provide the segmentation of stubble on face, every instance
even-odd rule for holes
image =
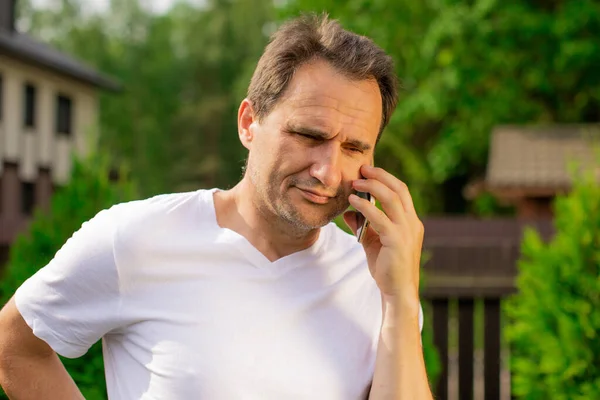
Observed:
[[[325,188],[316,178],[303,178],[296,174],[289,176],[276,168],[269,171],[267,177],[262,177],[258,169],[248,166],[246,172],[256,191],[256,197],[253,201],[263,218],[276,223],[289,234],[301,236],[313,230],[322,228],[349,208],[348,197],[353,190],[345,188],[341,185],[337,188]],[[293,193],[298,187],[327,193],[336,193],[325,205],[312,204],[307,201],[304,207],[300,210],[293,198]]]
[[[330,188],[324,187],[316,178],[303,178],[298,175],[293,175],[286,177],[273,170],[269,177],[267,188],[267,193],[272,196],[274,206],[279,216],[283,218],[287,223],[293,226],[300,231],[308,231],[320,228],[326,225],[343,212],[349,207],[348,198],[351,189],[345,190],[341,184],[336,188]],[[298,188],[313,190],[322,193],[336,193],[329,200],[327,204],[321,205],[302,200],[306,204],[301,211],[292,198],[294,190],[299,190]],[[281,182],[282,187],[278,186],[276,182]]]

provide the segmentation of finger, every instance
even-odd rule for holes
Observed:
[[[349,195],[349,203],[366,218],[370,221],[370,224],[377,233],[381,236],[388,236],[392,234],[393,230],[393,223],[382,210],[379,209],[369,201],[361,198],[354,194]]]
[[[381,182],[395,192],[399,197],[406,212],[416,213],[410,192],[406,184],[388,172],[380,168],[363,165],[361,168],[361,173],[365,179],[375,179]]]
[[[401,223],[406,220],[405,210],[399,195],[380,181],[373,179],[360,179],[352,182],[353,188],[358,191],[370,193],[373,196],[381,203],[383,210],[394,223]]]

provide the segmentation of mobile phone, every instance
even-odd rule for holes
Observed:
[[[361,213],[357,211],[356,213],[357,225],[358,227],[356,235],[359,243],[363,243],[362,242],[370,224],[368,219]],[[358,192],[357,190],[356,195],[367,200],[371,202],[371,204],[375,205],[375,199],[370,193],[364,192]]]

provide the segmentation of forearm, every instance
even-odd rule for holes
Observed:
[[[374,377],[368,400],[429,400],[433,398],[430,390],[424,362],[419,324],[419,307],[403,307],[399,308],[384,301],[384,316],[379,340]]]
[[[83,400],[83,396],[68,373],[57,355],[53,355],[42,358],[26,358],[14,356],[1,356],[0,369],[0,384],[10,400],[34,400],[41,399],[54,400]]]

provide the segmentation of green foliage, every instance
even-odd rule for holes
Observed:
[[[109,180],[109,163],[106,157],[95,155],[86,160],[75,160],[71,180],[69,184],[61,188],[53,195],[48,212],[36,210],[27,231],[17,237],[16,241],[11,247],[9,259],[3,278],[0,282],[1,295],[3,304],[10,298],[22,283],[50,261],[54,255],[73,233],[79,229],[84,222],[90,219],[101,210],[108,208],[115,204],[136,198],[136,192],[132,183],[126,179],[126,174],[123,169],[117,182]],[[107,399],[101,346],[99,342],[94,345],[85,356],[77,359],[62,359],[68,371],[80,388],[86,399],[91,400]],[[5,393],[0,393],[0,399],[6,399]]]
[[[429,382],[432,390],[436,387],[442,368],[440,357],[433,341],[433,317],[431,305],[428,301],[421,301],[424,314],[424,325],[422,331],[422,343],[424,359]],[[427,284],[427,273],[421,268],[420,287],[421,293]],[[421,258],[421,267],[430,259],[431,255],[428,251],[424,251]]]
[[[519,264],[520,271],[517,282],[519,293],[511,298],[505,308],[510,322],[505,331],[506,336],[512,347],[513,392],[517,397],[530,400],[552,399],[563,400],[600,399],[600,189],[595,178],[591,174],[577,183],[570,196],[559,198],[555,204],[557,234],[550,243],[545,243],[534,230],[527,231],[522,244],[522,257]]]
[[[187,82],[189,86],[185,92],[185,102],[175,116],[173,134],[173,153],[179,155],[172,176],[178,190],[196,190],[199,186],[229,188],[239,181],[247,150],[240,144],[237,133],[237,113],[240,103],[245,96],[252,72],[267,42],[266,27],[272,19],[272,7],[268,1],[260,0],[231,1],[226,0],[211,0],[202,12],[184,7],[171,11],[171,18],[176,18],[179,12],[187,12],[179,19],[184,40],[189,55],[186,61],[190,66],[191,74]]]
[[[422,343],[424,359],[428,378],[432,390],[434,390],[437,384],[442,368],[441,360],[433,341],[433,332],[432,323],[433,315],[431,309],[430,304],[426,302],[422,302],[422,305],[424,313],[424,326],[422,332]],[[421,288],[425,285],[421,284]]]

